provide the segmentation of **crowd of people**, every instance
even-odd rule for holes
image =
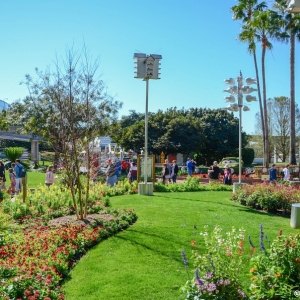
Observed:
[[[135,180],[137,180],[137,166],[136,162],[133,161],[129,162],[125,160],[119,161],[121,160],[115,161],[111,160],[113,159],[108,159],[107,161],[107,165],[108,165],[105,173],[106,175],[106,184],[112,187],[113,186],[118,182],[118,177],[121,175],[127,176],[130,183],[131,183]]]
[[[138,171],[136,162],[123,160],[114,161],[111,159],[107,159],[106,180],[106,184],[112,187],[116,184],[120,175],[127,176],[130,183],[136,180]],[[15,163],[11,163],[11,166],[8,170],[8,175],[10,182],[8,190],[12,197],[16,194],[20,193],[22,189],[22,171],[24,167],[18,158]],[[167,158],[163,164],[163,166],[161,175],[163,184],[176,183],[179,169],[176,160],[172,160],[171,164]],[[221,171],[216,160],[208,170],[209,183],[220,182]],[[223,183],[227,185],[232,185],[232,181],[233,169],[226,165],[225,165],[224,170]],[[54,166],[52,165],[47,168],[45,184],[49,187],[53,184],[55,179],[54,174]],[[0,161],[0,190],[6,190],[6,179],[4,162]],[[196,163],[193,159],[188,158],[186,164],[188,176],[192,176],[195,171]],[[277,180],[277,174],[276,165],[273,164],[269,171],[269,177],[271,183]],[[290,180],[289,164],[287,164],[281,173],[281,175],[284,181]],[[96,178],[96,174],[93,178]]]
[[[22,178],[24,177],[23,173],[25,172],[26,174],[25,168],[21,163],[20,159],[16,159],[14,163],[11,163],[11,167],[8,170],[8,175],[10,182],[7,191],[13,198],[15,194],[21,193],[22,189]],[[0,189],[2,190],[6,190],[6,181],[7,181],[6,177],[5,166],[3,162],[4,161],[0,161]]]
[[[176,160],[173,160],[171,164],[169,162],[167,158],[163,164],[162,176],[162,180],[163,184],[170,183],[176,183],[176,181],[178,173],[178,166],[176,162]]]

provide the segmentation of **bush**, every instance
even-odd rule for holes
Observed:
[[[253,148],[243,148],[242,151],[242,159],[244,163],[245,164],[247,165],[252,164],[253,161],[255,156],[255,153]]]
[[[282,235],[282,231],[280,231],[277,239],[273,241],[273,242],[268,250],[261,244],[260,249],[264,251],[259,255],[251,259],[251,266],[250,273],[252,274],[250,288],[251,295],[249,299],[266,299],[270,300],[285,299],[296,299],[299,291],[300,291],[300,235],[298,234],[286,237]],[[264,235],[262,231],[261,238]]]
[[[197,266],[193,280],[189,280],[182,289],[186,296],[185,300],[190,300],[199,299],[203,300],[210,299],[225,299],[223,300],[243,299],[247,297],[241,286],[239,275],[242,269],[243,263],[243,258],[245,231],[242,229],[237,231],[233,228],[231,231],[226,233],[225,238],[222,233],[222,229],[217,225],[210,236],[207,230],[209,228],[205,225],[205,231],[199,234],[203,237],[205,245],[205,250],[200,253],[197,249],[193,253],[193,264]],[[183,260],[184,264],[187,265],[187,263],[184,252],[182,252]],[[195,241],[193,246],[196,246]]]
[[[205,227],[205,232],[199,233],[204,237],[205,248],[198,251],[198,246],[194,240],[192,243],[196,249],[193,253],[192,260],[192,264],[196,266],[196,270],[193,279],[189,279],[182,289],[186,296],[185,300],[192,300],[221,299],[225,300],[242,299],[262,300],[263,299],[271,300],[296,299],[300,293],[300,234],[290,235],[286,237],[282,235],[282,231],[280,231],[278,236],[271,244],[263,230],[263,226],[261,223],[260,228],[260,251],[258,254],[249,236],[251,258],[248,260],[249,254],[244,252],[244,241],[246,232],[242,229],[238,230],[233,229],[224,236],[220,227],[216,226],[212,233],[208,233],[208,226]],[[248,282],[249,289],[246,293],[240,285],[242,267],[248,262],[251,276]],[[185,267],[188,271],[188,263],[183,250],[182,252],[183,262]],[[269,242],[269,247],[265,247],[264,240]],[[245,294],[249,291],[249,295]]]
[[[241,189],[237,190],[236,193],[231,195],[232,200],[241,204],[247,206],[257,209],[263,209],[269,212],[275,212],[279,210],[283,210],[283,214],[291,210],[291,205],[294,203],[299,203],[300,199],[300,188],[297,186],[290,186],[283,184],[273,184],[271,185],[263,183],[265,184],[246,185]]]

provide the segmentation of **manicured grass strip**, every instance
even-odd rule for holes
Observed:
[[[251,235],[254,245],[259,247],[259,225],[263,223],[265,232],[272,241],[277,235],[279,230],[283,229],[284,234],[300,232],[290,227],[288,219],[252,210],[229,201],[230,192],[195,192],[193,193],[156,193],[152,197],[136,195],[121,196],[111,198],[112,207],[134,209],[139,218],[135,224],[128,229],[99,244],[87,253],[70,273],[70,278],[63,286],[67,300],[119,299],[126,300],[141,299],[150,300],[172,300],[181,298],[180,288],[187,279],[187,274],[181,259],[181,251],[185,250],[188,260],[192,252],[191,240],[195,240],[201,247],[202,238],[198,235],[205,225],[209,225],[211,229],[218,224],[227,232],[233,227],[246,229],[246,234]],[[192,277],[194,268],[190,265],[188,271]]]

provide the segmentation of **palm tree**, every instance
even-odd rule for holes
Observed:
[[[269,144],[269,132],[268,119],[267,96],[266,82],[265,67],[265,58],[267,49],[272,49],[272,45],[270,39],[278,36],[280,32],[280,19],[277,13],[271,10],[264,11],[253,11],[253,17],[248,23],[250,28],[255,31],[255,35],[262,45],[262,56],[261,63],[263,96],[264,126],[265,133],[264,138],[264,162],[266,167],[268,167],[270,159]]]
[[[257,61],[256,50],[256,40],[259,40],[260,36],[256,34],[255,29],[248,25],[251,20],[252,20],[253,12],[258,11],[264,11],[267,7],[266,1],[260,3],[256,0],[239,0],[237,5],[236,5],[231,8],[231,12],[233,13],[233,20],[241,20],[245,23],[243,24],[241,33],[238,35],[238,39],[243,42],[248,42],[248,50],[253,56],[256,76],[257,82],[258,95],[260,111],[260,117],[262,126],[263,142],[264,154],[266,151],[265,142],[266,138],[265,137],[264,114],[260,86],[259,74]]]
[[[296,39],[300,42],[300,18],[299,14],[293,14],[286,11],[287,6],[285,0],[276,0],[274,7],[279,13],[283,21],[283,29],[285,34],[282,38],[283,42],[289,39],[290,43],[290,164],[296,164],[296,145],[295,114],[295,43]]]
[[[243,25],[241,33],[238,35],[238,39],[243,42],[247,42],[248,44],[248,49],[249,53],[253,55],[255,70],[257,82],[258,97],[259,101],[260,113],[261,125],[263,137],[263,140],[265,140],[264,116],[264,112],[263,110],[261,93],[260,86],[259,72],[258,67],[256,51],[256,45],[255,40],[256,36],[255,31],[251,27],[246,24],[247,25]],[[263,142],[263,149],[265,153],[265,146]]]

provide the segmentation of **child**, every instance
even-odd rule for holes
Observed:
[[[11,196],[13,198],[16,192],[16,182],[15,175],[13,169],[14,168],[9,168],[9,174],[10,182],[10,186],[8,190],[8,192]]]
[[[50,166],[47,168],[46,175],[46,179],[45,183],[49,188],[54,182],[54,176],[53,172],[54,166]]]

